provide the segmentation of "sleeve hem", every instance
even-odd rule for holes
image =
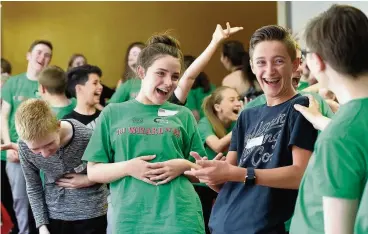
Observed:
[[[345,192],[333,191],[327,188],[321,190],[322,197],[331,197],[344,199],[353,200],[359,199],[359,195],[358,197],[356,194],[349,194]],[[348,189],[346,190],[343,191],[352,191]]]

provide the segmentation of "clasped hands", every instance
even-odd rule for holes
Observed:
[[[197,152],[191,152],[190,155],[196,159],[196,163],[191,163],[190,161],[183,159],[172,159],[164,162],[150,163],[149,161],[154,159],[157,155],[143,156],[130,160],[130,162],[128,174],[133,177],[140,180],[153,185],[161,185],[169,182],[182,174],[198,178],[201,182],[210,185],[222,184],[227,181],[227,176],[230,169],[231,165],[225,161],[225,157],[220,153],[212,160],[208,160],[207,157],[201,157]]]

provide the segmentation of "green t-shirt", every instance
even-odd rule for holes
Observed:
[[[120,85],[111,98],[108,102],[111,103],[119,103],[127,101],[135,98],[138,94],[140,90],[141,86],[141,80],[137,78],[133,78],[129,79]]]
[[[190,90],[189,94],[188,92],[187,102],[185,106],[191,110],[195,110],[199,111],[200,118],[201,120],[204,116],[205,118],[204,112],[202,106],[203,100],[213,92],[216,88],[216,86],[212,84],[210,84],[210,91],[206,93],[204,93],[204,91],[202,87],[199,87],[195,89]]]
[[[356,218],[354,232],[356,234],[367,234],[368,232],[368,181],[365,186],[364,192],[360,202],[359,209]]]
[[[52,110],[55,114],[58,120],[64,118],[62,117],[72,112],[73,110],[76,106],[77,102],[75,98],[71,98],[70,100],[70,104],[66,106],[62,107],[51,107]]]
[[[38,81],[29,80],[26,75],[26,72],[18,75],[14,76],[7,81],[2,88],[2,99],[8,103],[11,107],[9,117],[9,134],[11,142],[15,142],[16,143],[18,139],[18,135],[15,128],[15,113],[21,102],[30,98],[39,98],[38,87]],[[1,155],[1,159],[6,161],[6,152],[2,150]]]
[[[326,117],[331,118],[335,115],[334,114],[328,104],[318,93],[310,92],[298,91],[301,95],[310,94],[314,97],[319,104],[322,115]],[[243,107],[246,109],[248,109],[253,107],[262,105],[266,104],[266,98],[264,94],[259,96],[258,97],[250,102]]]
[[[144,155],[156,155],[155,159],[150,162],[162,162],[172,159],[189,159],[189,151],[195,151],[204,156],[205,152],[193,115],[187,108],[166,102],[162,105],[145,105],[134,99],[123,103],[113,104],[108,105],[101,113],[96,124],[93,134],[83,156],[83,160],[94,162],[107,163],[126,161]],[[182,175],[163,185],[155,186],[129,176],[122,178],[110,183],[110,188],[114,210],[113,215],[113,224],[116,233],[120,234],[131,233],[186,233],[190,234],[197,233],[204,233],[204,224],[200,200],[188,178]]]
[[[208,137],[212,135],[216,135],[214,131],[212,126],[207,117],[203,117],[198,123],[198,130],[199,130],[202,142],[206,151],[206,154],[209,160],[212,160],[218,154],[210,148],[206,143],[207,136]],[[236,123],[236,121],[235,120],[227,130],[226,128],[226,132],[228,133],[231,132]],[[195,185],[204,186],[208,186],[204,183],[192,183]],[[227,154],[227,150],[226,152],[221,152],[225,155]]]
[[[207,117],[203,117],[198,123],[198,128],[200,133],[201,139],[204,145],[207,155],[208,159],[211,160],[218,154],[210,148],[206,143],[207,136],[208,137],[212,135],[216,135],[212,126]],[[231,124],[231,125],[226,131],[227,133],[231,132],[236,123],[236,121]],[[227,152],[221,152],[225,155],[226,155]]]
[[[308,87],[309,87],[309,83],[304,81],[300,81],[298,85],[297,90],[300,91]]]
[[[324,233],[323,208],[322,199],[324,196],[352,200],[361,199],[368,175],[368,138],[365,136],[368,131],[368,98],[353,100],[341,106],[331,122],[321,134],[317,140],[314,151],[300,185],[299,192],[291,225],[291,233],[303,234],[312,233],[316,234],[320,233]]]

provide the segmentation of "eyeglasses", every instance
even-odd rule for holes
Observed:
[[[302,58],[304,61],[308,53],[311,53],[311,51],[307,51],[306,49],[302,49],[300,50],[301,52]]]

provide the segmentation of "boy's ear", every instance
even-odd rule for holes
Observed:
[[[82,85],[78,84],[75,86],[75,94],[76,94],[81,91]]]
[[[220,105],[219,104],[215,104],[214,107],[214,109],[218,112],[220,112]]]
[[[139,66],[138,66],[136,70],[139,78],[143,80],[145,76],[145,69],[143,67]]]
[[[28,62],[29,61],[31,56],[31,52],[27,52],[26,54],[26,58]]]
[[[41,93],[44,93],[42,94],[46,93],[46,88],[42,85],[41,84],[39,85]]]
[[[301,58],[297,57],[293,62],[293,72],[296,72],[300,65],[300,62]]]

